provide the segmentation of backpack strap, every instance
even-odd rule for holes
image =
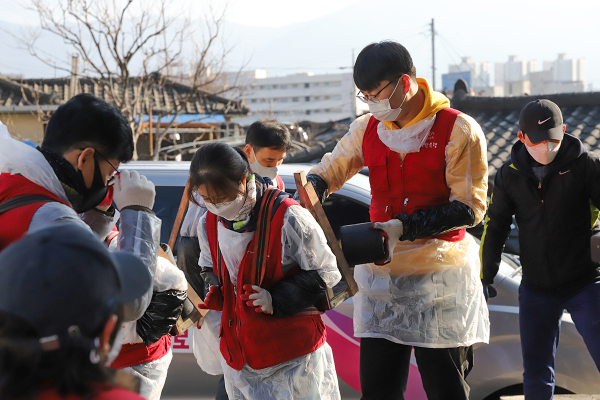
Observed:
[[[0,215],[4,213],[17,208],[20,207],[38,203],[55,202],[56,200],[44,195],[19,195],[21,196],[16,196],[10,199],[0,203]]]
[[[269,186],[263,195],[261,205],[259,211],[257,223],[257,228],[254,239],[254,247],[253,252],[254,258],[252,263],[251,278],[254,285],[261,286],[264,279],[265,273],[267,268],[269,240],[271,228],[272,210],[280,192],[282,191]]]

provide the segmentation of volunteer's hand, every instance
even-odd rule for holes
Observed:
[[[245,301],[248,306],[254,306],[256,312],[262,312],[268,314],[273,314],[272,300],[271,295],[268,291],[255,285],[244,285],[243,288],[246,291],[241,295],[241,299]]]
[[[219,286],[214,286],[210,286],[209,292],[206,297],[203,304],[199,305],[199,309],[206,309],[218,311],[223,311],[223,297]]]
[[[137,171],[123,170],[118,175],[114,185],[114,201],[118,209],[121,210],[128,206],[142,206],[151,209],[153,208],[155,197],[155,188],[153,183],[147,180],[146,176],[139,175]]]
[[[403,233],[403,226],[401,221],[397,219],[390,219],[392,220],[383,223],[377,222],[373,224],[373,228],[376,229],[382,230],[384,235],[385,240],[388,250],[388,256],[387,260],[382,260],[374,264],[380,265],[384,265],[392,261],[393,256],[393,252],[396,245]]]

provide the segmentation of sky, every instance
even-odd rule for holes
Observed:
[[[247,69],[266,68],[270,77],[299,72],[330,73],[349,72],[353,59],[366,44],[390,38],[404,44],[412,55],[418,75],[432,80],[430,21],[435,18],[436,88],[441,87],[441,74],[447,72],[448,64],[459,63],[461,57],[470,56],[474,62],[505,62],[511,54],[522,60],[551,61],[560,53],[566,53],[567,58],[585,58],[587,62],[587,81],[600,92],[600,22],[600,1],[592,0],[505,0],[501,2],[481,0],[457,0],[450,2],[439,0],[424,2],[397,0],[213,0],[212,5],[217,12],[227,7],[223,38],[228,46],[233,48],[227,60],[229,70],[236,70],[245,64]],[[0,73],[21,73],[28,77],[64,75],[40,63],[19,47],[14,37],[35,29],[38,20],[36,14],[13,0],[0,0],[0,52],[5,55],[0,59]],[[196,0],[173,0],[173,13],[184,12],[197,22],[207,9],[207,2]],[[69,49],[42,31],[40,38],[41,46],[68,67]],[[196,33],[201,41],[201,29]]]

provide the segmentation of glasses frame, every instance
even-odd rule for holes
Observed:
[[[391,80],[379,91],[374,95],[372,96],[368,95],[364,95],[360,93],[357,94],[356,97],[363,102],[367,104],[370,102],[373,103],[378,103],[386,99],[377,99],[377,98],[383,90],[384,90],[390,85],[396,81],[396,85],[398,85],[399,81],[404,74],[403,74],[399,76],[398,77]]]

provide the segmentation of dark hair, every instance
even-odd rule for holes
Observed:
[[[219,202],[223,199],[239,195],[239,186],[244,176],[250,176],[250,167],[247,157],[242,150],[230,146],[224,143],[217,142],[207,144],[199,148],[192,159],[190,167],[188,198],[192,203],[198,204],[194,195],[200,185],[205,185],[213,202]]]
[[[36,398],[37,393],[49,383],[62,395],[75,394],[83,397],[93,394],[93,388],[89,383],[106,382],[112,382],[111,372],[100,364],[93,364],[90,360],[90,350],[76,347],[66,347],[51,351],[43,351],[39,345],[34,345],[39,337],[37,330],[27,322],[10,313],[0,311],[0,398],[4,400],[17,400]],[[12,339],[23,340],[22,344],[6,343]],[[103,325],[93,335],[100,335]]]
[[[283,151],[287,151],[291,146],[291,136],[287,127],[274,119],[260,119],[249,126],[246,136],[246,144],[250,144],[256,153],[263,148],[274,148]]]
[[[132,130],[126,118],[120,110],[105,101],[90,94],[84,93],[75,96],[57,109],[51,117],[47,127],[42,146],[61,155],[74,148],[81,146],[92,147],[101,152],[105,157],[125,162],[132,160],[134,147]]]
[[[370,44],[361,50],[355,62],[353,76],[356,86],[363,91],[372,91],[383,81],[391,81],[405,74],[414,79],[416,78],[416,70],[411,57],[407,49],[399,43],[392,41],[382,41],[382,42]]]

